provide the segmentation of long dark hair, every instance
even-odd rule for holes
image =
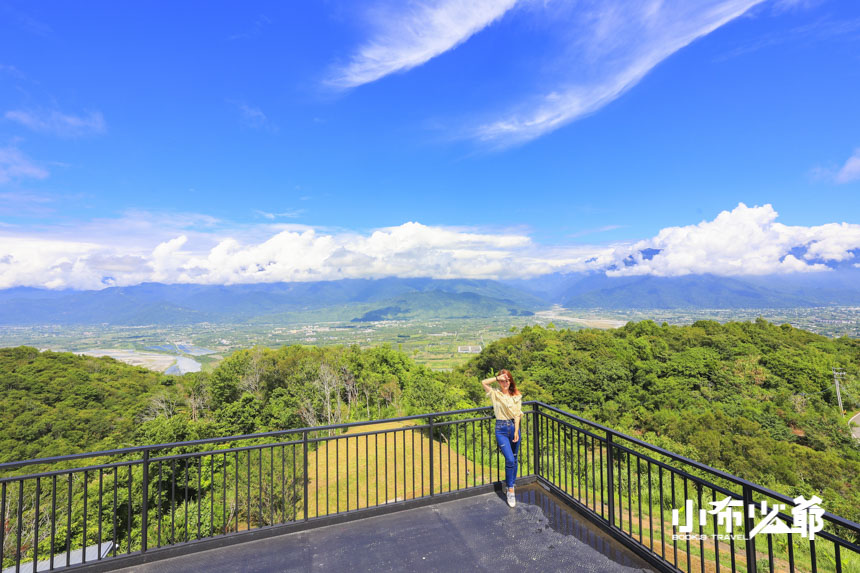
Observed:
[[[509,370],[505,369],[501,369],[498,374],[498,376],[503,376],[509,381],[510,385],[508,391],[509,394],[513,396],[519,394],[519,391],[517,389],[516,384]]]

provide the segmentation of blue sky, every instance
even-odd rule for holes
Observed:
[[[860,233],[860,3],[834,0],[714,0],[661,2],[496,0],[397,2],[184,3],[0,2],[0,288],[20,285],[89,288],[151,280],[170,282],[238,282],[399,275],[502,277],[616,268],[619,261],[652,247],[662,252],[633,266],[639,274],[757,274],[825,270],[825,263],[855,264]]]

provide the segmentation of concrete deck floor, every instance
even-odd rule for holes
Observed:
[[[353,573],[368,571],[459,572],[567,571],[597,573],[629,573],[652,570],[648,565],[537,484],[518,487],[516,509],[508,508],[500,493],[491,493],[305,531],[200,552],[124,569],[126,573],[217,572],[287,572],[346,571]]]

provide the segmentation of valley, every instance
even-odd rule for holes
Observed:
[[[789,323],[794,327],[830,337],[846,336],[860,339],[860,307],[682,310],[650,309],[617,310],[597,309],[567,309],[556,306],[546,310],[537,310],[533,316],[511,316],[389,320],[362,322],[336,320],[316,322],[254,323],[207,323],[176,325],[83,325],[0,326],[0,348],[27,345],[44,349],[111,356],[125,362],[163,372],[172,367],[178,357],[199,363],[202,370],[209,371],[232,351],[257,345],[273,348],[295,344],[313,346],[354,345],[365,348],[387,344],[406,353],[418,363],[436,370],[448,370],[468,361],[473,351],[526,326],[553,326],[558,329],[617,328],[631,321],[651,320],[676,325],[686,325],[703,319],[721,322],[754,320],[760,317],[777,324]]]

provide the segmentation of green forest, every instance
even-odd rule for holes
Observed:
[[[754,322],[698,322],[684,327],[644,321],[613,330],[560,330],[529,326],[487,346],[481,353],[453,372],[430,371],[391,347],[255,347],[230,354],[213,372],[168,376],[106,359],[37,350],[29,347],[0,349],[0,462],[124,447],[368,420],[489,405],[478,380],[503,368],[511,370],[525,400],[540,400],[680,454],[793,496],[819,494],[829,512],[860,522],[860,450],[836,404],[831,368],[844,369],[842,403],[849,412],[860,408],[860,341],[846,338],[830,339],[784,325],[779,326],[760,319]],[[191,478],[206,487],[222,461],[213,457],[208,468],[201,461]],[[123,480],[115,472],[104,480]]]

